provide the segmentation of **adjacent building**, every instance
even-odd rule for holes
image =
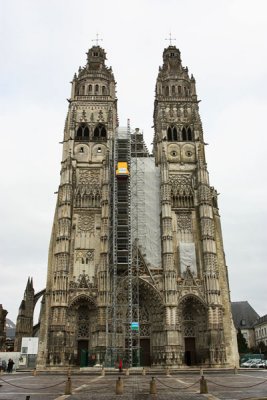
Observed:
[[[255,338],[256,346],[259,346],[260,343],[263,343],[266,347],[267,345],[267,315],[265,315],[263,316],[258,318],[257,322],[254,325],[255,334]]]
[[[246,301],[241,301],[237,302],[231,302],[232,312],[235,327],[237,331],[240,330],[247,343],[248,348],[253,348],[256,344],[255,337],[255,333],[254,326],[258,319],[259,319],[259,315],[257,313],[250,304]]]

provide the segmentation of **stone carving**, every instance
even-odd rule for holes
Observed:
[[[69,259],[69,255],[66,253],[58,253],[60,254],[56,254],[55,258],[56,262],[56,270],[60,271],[61,270],[66,270],[68,269]]]
[[[194,192],[192,186],[192,180],[191,175],[185,174],[178,174],[174,175],[171,175],[169,179],[171,186],[172,206],[175,208],[184,208],[193,207],[194,205]]]
[[[86,113],[85,109],[84,111],[83,109],[82,114],[80,118],[80,121],[83,122],[87,122]]]
[[[180,232],[181,230],[184,231],[191,232],[192,230],[192,224],[191,213],[178,213],[176,214],[177,218],[177,228]]]
[[[180,193],[183,194],[191,194],[192,192],[192,186],[191,177],[190,175],[182,174],[177,174],[175,175],[171,175],[169,179],[170,182],[172,187],[172,191],[178,194]]]
[[[85,231],[90,232],[88,233],[93,234],[95,229],[95,215],[93,214],[89,214],[85,213],[83,214],[79,214],[78,225],[78,232]]]
[[[98,116],[98,122],[104,122],[104,117],[103,112],[104,111],[100,110]]]
[[[81,169],[83,168],[79,169],[79,183],[85,185],[91,184],[95,184],[99,185],[100,177],[99,170],[95,169]]]
[[[112,108],[110,108],[108,114],[108,122],[112,122],[113,118],[113,115]]]
[[[76,251],[76,254],[75,261],[79,261],[83,263],[87,263],[94,260],[94,250],[90,250],[84,249],[86,250],[80,250]],[[86,262],[87,260],[88,262]]]

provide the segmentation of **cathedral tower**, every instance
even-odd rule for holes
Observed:
[[[117,102],[115,90],[115,82],[112,70],[105,65],[106,53],[100,46],[94,46],[87,52],[87,64],[74,75],[68,113],[65,124],[61,168],[61,179],[59,189],[49,252],[48,271],[44,312],[40,333],[39,365],[59,366],[73,363],[80,358],[82,351],[89,348],[101,348],[105,346],[105,308],[107,300],[108,229],[109,207],[109,155],[117,123]]]
[[[179,344],[176,349],[186,364],[204,363],[209,360],[210,365],[220,365],[235,362],[236,352],[235,334],[231,315],[227,268],[225,262],[216,190],[210,186],[205,155],[205,147],[196,91],[194,76],[189,77],[188,68],[182,66],[180,51],[174,46],[170,46],[163,51],[163,65],[159,70],[156,86],[156,94],[154,110],[154,152],[156,164],[160,166],[161,173],[162,262],[164,285],[164,297],[166,312],[167,342]]]
[[[47,283],[41,321],[38,367],[56,368],[70,366],[112,365],[120,357],[131,366],[146,365],[179,367],[185,365],[220,366],[235,366],[237,361],[236,336],[231,315],[227,268],[225,262],[216,190],[210,186],[205,155],[205,148],[194,79],[182,65],[180,51],[173,45],[165,49],[157,80],[154,113],[154,139],[153,156],[149,154],[140,131],[117,127],[117,103],[113,72],[105,65],[106,53],[100,46],[94,46],[87,52],[87,64],[74,75],[64,133],[60,183],[49,251]]]

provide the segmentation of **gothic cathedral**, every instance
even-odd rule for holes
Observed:
[[[69,366],[113,366],[120,358],[127,366],[180,367],[184,366],[227,367],[238,365],[236,334],[232,320],[227,269],[224,253],[216,190],[210,185],[205,155],[205,147],[194,78],[182,64],[179,50],[171,44],[163,53],[163,64],[159,69],[156,85],[154,109],[154,130],[153,153],[149,153],[139,129],[132,130],[128,121],[125,127],[118,127],[116,84],[112,69],[105,64],[106,56],[104,49],[97,45],[88,50],[86,65],[74,75],[64,131],[60,181],[49,249],[47,283],[41,312],[39,342],[38,368],[57,368]]]

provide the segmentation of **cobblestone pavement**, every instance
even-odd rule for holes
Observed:
[[[157,395],[153,395],[149,394],[150,384],[152,377],[151,373],[144,376],[140,374],[131,375],[127,376],[116,373],[108,374],[101,376],[99,372],[94,374],[88,373],[74,374],[71,376],[72,390],[72,395],[64,395],[66,387],[67,375],[51,373],[45,373],[35,376],[28,373],[19,373],[0,375],[0,400],[26,400],[29,395],[28,400],[82,400],[86,399],[91,400],[107,400],[119,399],[124,400],[128,399],[145,400],[155,399],[160,400],[178,400],[182,399],[187,400],[191,399],[196,400],[215,400],[219,399],[224,400],[263,399],[267,400],[267,370],[245,370],[238,373],[218,371],[210,371],[203,373],[207,382],[208,394],[200,394],[200,377],[198,373],[193,373],[190,371],[172,373],[170,377],[163,374],[153,373],[156,384]],[[119,396],[115,394],[116,381],[120,375],[123,382],[123,394]]]

